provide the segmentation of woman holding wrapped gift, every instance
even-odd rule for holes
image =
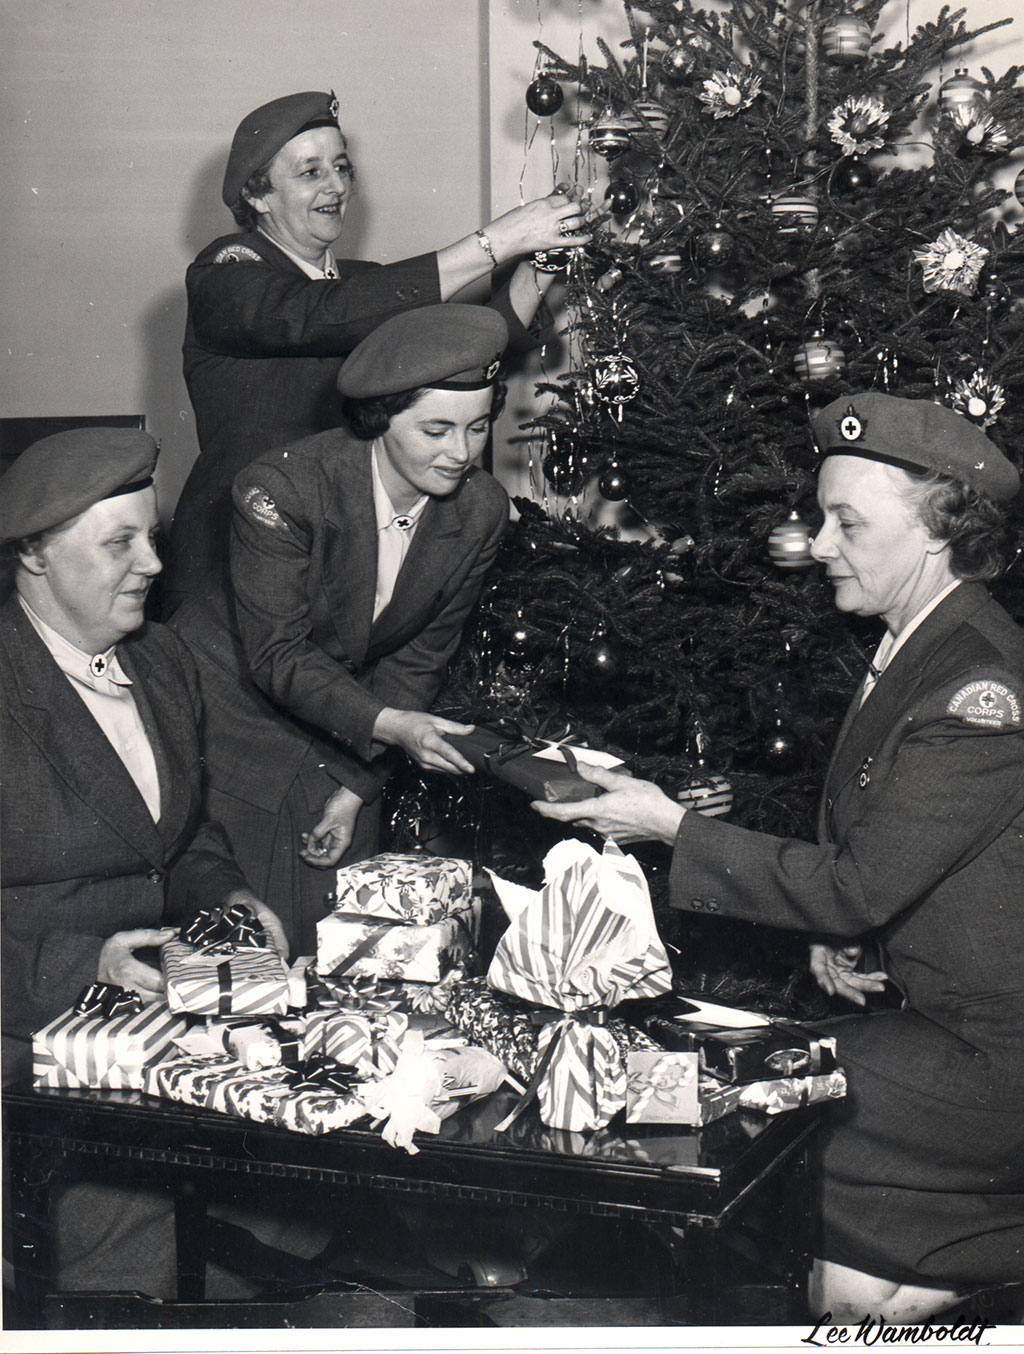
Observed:
[[[201,252],[186,274],[189,305],[183,367],[197,421],[200,453],[179,500],[172,533],[166,596],[169,611],[184,597],[226,585],[232,480],[243,467],[265,451],[340,423],[335,380],[343,358],[380,322],[402,311],[446,301],[505,262],[560,245],[585,243],[580,209],[564,191],[518,206],[478,231],[435,251],[387,265],[335,258],[333,254],[354,189],[355,172],[338,121],[338,102],[332,93],[309,91],[274,100],[249,113],[235,131],[221,193],[243,233],[217,239]],[[522,262],[491,303],[507,322],[514,345],[532,343],[524,327],[532,322],[552,276]]]
[[[903,1008],[841,1018],[832,1025],[851,1095],[834,1113],[822,1160],[822,1227],[809,1289],[814,1312],[847,1323],[882,1313],[890,1322],[921,1320],[952,1306],[963,1291],[1024,1276],[1024,906],[1024,635],[981,585],[1000,571],[1005,504],[1018,493],[1019,473],[979,429],[944,406],[874,393],[841,397],[816,416],[814,429],[823,454],[818,495],[824,519],[811,551],[827,568],[840,610],[883,617],[887,630],[839,737],[822,798],[818,844],[776,839],[686,811],[650,783],[582,768],[605,794],[573,805],[535,805],[544,816],[581,823],[615,839],[659,838],[674,845],[671,884],[674,906],[834,936],[812,946],[812,968],[822,987],[862,1005],[887,977],[903,992]],[[860,974],[857,962],[869,938],[882,948],[885,968]]]
[[[500,395],[494,381],[507,334],[503,319],[489,308],[449,304],[406,312],[381,324],[344,362],[338,381],[351,431],[331,430],[262,456],[235,479],[232,551],[233,613],[216,597],[185,605],[172,623],[195,653],[203,689],[210,812],[222,822],[249,877],[279,909],[293,946],[311,952],[330,882],[322,869],[363,859],[377,851],[378,799],[390,749],[399,749],[425,767],[465,773],[473,768],[445,739],[468,728],[428,713],[507,521],[507,496],[494,479],[474,464],[487,440]]]

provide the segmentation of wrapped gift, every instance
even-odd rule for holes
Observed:
[[[331,899],[333,911],[424,925],[440,922],[451,914],[465,910],[472,893],[472,866],[468,861],[422,854],[385,853],[337,871],[335,891]]]
[[[118,1015],[80,1015],[73,1009],[65,1012],[32,1036],[34,1084],[38,1087],[141,1089],[146,1065],[161,1058],[186,1028],[186,1019],[170,1012],[162,1002]]]
[[[646,882],[639,864],[609,841],[601,854],[579,839],[567,838],[554,846],[544,859],[545,884],[539,892],[494,877],[494,886],[511,922],[495,951],[487,976],[490,985],[535,1005],[542,1021],[537,1042],[540,1059],[529,1091],[537,1094],[541,1119],[548,1126],[579,1132],[602,1126],[626,1103],[626,1076],[618,1044],[606,1027],[610,1011],[623,1000],[652,998],[671,990],[671,969],[655,924]]]
[[[698,1054],[694,1052],[632,1051],[627,1054],[626,1116],[628,1122],[693,1124],[700,1122]]]
[[[353,1068],[364,1078],[391,1073],[397,1059],[399,1047],[408,1025],[408,1015],[398,1011],[356,1013],[322,1008],[293,1018],[269,1018],[249,1023],[209,1021],[205,1041],[196,1033],[188,1040],[187,1049],[190,1053],[228,1053],[249,1071],[279,1066],[294,1067],[317,1054]]]
[[[807,1025],[763,1016],[753,1012],[735,1011],[696,999],[675,997],[663,1004],[659,1002],[638,1017],[643,1028],[668,1050],[699,1052],[702,1067],[721,1081],[741,1083],[796,1076],[824,1075],[836,1069],[836,1041]]]
[[[233,948],[229,946],[200,950],[180,940],[170,940],[161,949],[161,963],[165,979],[168,1004],[171,1010],[203,1014],[236,1015],[283,1014],[289,1007],[289,982],[286,967],[277,952],[268,948]]]
[[[454,967],[471,965],[475,956],[481,913],[480,898],[468,897],[443,920],[427,925],[406,924],[371,918],[358,914],[332,913],[317,923],[317,969],[322,981],[332,984],[352,978],[395,979],[426,983],[438,982]]]
[[[600,790],[576,773],[580,763],[605,767],[622,766],[621,760],[595,750],[537,739],[510,737],[478,726],[469,734],[446,734],[446,738],[478,770],[494,776],[525,792],[530,799],[552,802],[569,802],[592,798]]]
[[[700,1094],[700,1124],[706,1124],[736,1110],[754,1110],[771,1115],[800,1108],[827,1100],[840,1099],[846,1095],[846,1080],[841,1068],[816,1076],[782,1078],[742,1084],[723,1083],[708,1077],[701,1077]]]

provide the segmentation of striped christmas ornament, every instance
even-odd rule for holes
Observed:
[[[730,783],[724,776],[717,774],[701,774],[692,779],[676,793],[678,802],[688,809],[692,809],[707,816],[721,816],[729,813],[733,805],[733,791]]]
[[[819,219],[819,208],[814,198],[802,193],[791,192],[781,194],[772,199],[770,209],[776,223],[779,234],[793,234],[799,231],[809,231],[814,229]]]
[[[845,368],[846,362],[844,350],[836,343],[825,339],[821,331],[815,331],[811,338],[799,347],[794,357],[794,370],[799,379],[806,382],[813,382],[831,379],[841,374]]]

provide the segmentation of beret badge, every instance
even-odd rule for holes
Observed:
[[[496,358],[486,367],[485,374],[485,379],[489,381],[493,380],[497,374],[500,366],[500,359]]]
[[[332,118],[337,119],[340,111],[340,105],[337,97],[332,90],[331,93],[331,100],[328,107],[328,112]]]
[[[867,426],[867,422],[860,419],[852,403],[851,403],[837,424],[841,437],[848,442],[857,441],[863,436]]]

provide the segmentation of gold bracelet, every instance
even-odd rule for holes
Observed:
[[[496,268],[498,264],[491,241],[487,235],[483,230],[476,230],[475,236],[488,258],[492,269]]]

